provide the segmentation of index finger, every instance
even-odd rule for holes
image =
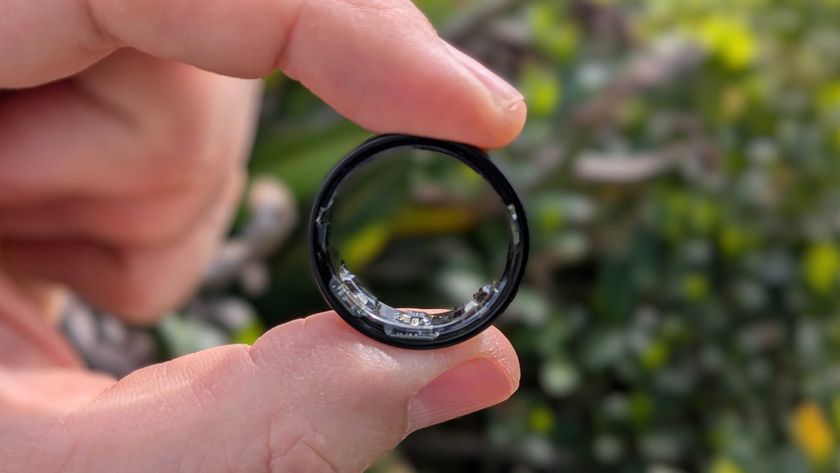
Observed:
[[[26,87],[73,74],[120,47],[131,47],[152,55],[182,61],[220,74],[259,78],[279,68],[301,82],[343,114],[363,126],[378,132],[400,131],[468,142],[486,148],[501,146],[514,138],[524,125],[525,107],[521,95],[497,76],[442,41],[428,22],[409,0],[235,0],[58,0],[54,2],[32,2],[28,0],[0,0],[0,87]]]

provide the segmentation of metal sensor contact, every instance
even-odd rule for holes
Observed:
[[[481,332],[507,307],[514,297],[524,272],[528,251],[528,232],[524,209],[510,183],[484,152],[475,147],[459,143],[406,135],[380,135],[370,139],[344,157],[330,172],[314,202],[309,224],[311,261],[315,279],[326,301],[342,318],[359,331],[379,341],[400,347],[420,349],[437,348],[461,342]],[[505,269],[498,281],[478,288],[472,298],[458,307],[438,312],[394,308],[382,302],[363,285],[357,276],[352,273],[330,245],[331,215],[340,184],[356,169],[385,151],[405,147],[431,151],[457,159],[484,178],[499,196],[507,210],[510,232]]]

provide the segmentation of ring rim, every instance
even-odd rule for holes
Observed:
[[[352,327],[367,336],[383,343],[401,348],[422,349],[435,349],[460,343],[479,334],[491,325],[511,303],[515,296],[524,274],[529,252],[529,237],[527,221],[524,207],[510,182],[484,151],[467,144],[430,138],[397,134],[387,134],[372,137],[343,157],[329,172],[313,202],[309,220],[308,231],[311,269],[319,290],[327,303],[334,310]],[[500,294],[489,307],[489,314],[452,333],[442,333],[434,340],[407,339],[392,337],[386,334],[381,326],[365,318],[356,315],[332,291],[329,284],[335,273],[329,247],[320,243],[319,218],[324,208],[329,209],[340,185],[353,171],[385,151],[404,147],[431,151],[457,159],[478,174],[490,185],[506,207],[513,206],[515,217],[508,216],[509,224],[517,230],[520,242],[516,245],[512,234],[509,242],[505,268],[498,282]]]

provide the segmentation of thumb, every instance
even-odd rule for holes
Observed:
[[[141,370],[113,385],[88,405],[64,418],[51,438],[67,453],[60,471],[220,471],[277,472],[314,471],[360,472],[412,431],[493,405],[509,397],[518,384],[519,370],[516,355],[505,338],[493,328],[465,343],[437,351],[408,351],[379,344],[361,336],[330,312],[282,325],[263,336],[253,347],[231,346],[214,349]]]

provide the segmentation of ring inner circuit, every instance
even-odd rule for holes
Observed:
[[[381,325],[386,335],[400,339],[435,340],[443,333],[460,330],[487,316],[504,289],[505,280],[492,282],[479,288],[469,301],[452,309],[432,312],[414,309],[398,309],[379,300],[347,266],[330,244],[329,236],[330,218],[335,198],[319,209],[315,227],[319,242],[327,251],[332,269],[332,275],[329,285],[331,292],[356,316]],[[508,252],[516,251],[520,241],[517,213],[513,205],[507,205],[507,209],[511,238]]]

